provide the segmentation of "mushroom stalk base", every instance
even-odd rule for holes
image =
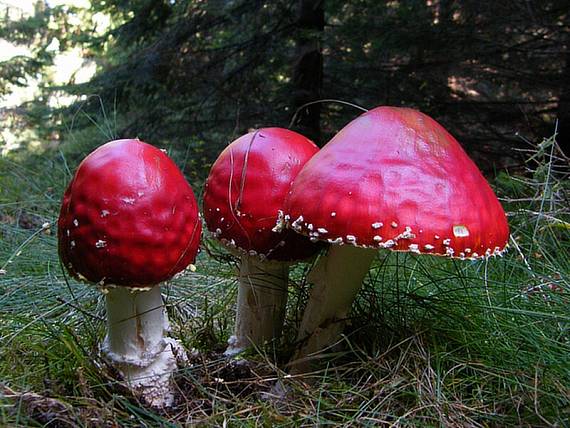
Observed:
[[[299,346],[290,363],[290,373],[306,373],[310,367],[310,361],[318,353],[335,343],[345,326],[349,311],[374,258],[378,251],[371,249],[365,249],[346,245],[340,246],[334,245],[329,248],[327,255],[320,258],[309,274],[308,281],[314,284],[313,288],[306,306],[297,339]]]
[[[167,407],[173,403],[172,383],[171,376],[177,365],[177,358],[183,358],[184,352],[181,346],[176,340],[164,337],[164,333],[170,329],[159,286],[156,286],[147,291],[138,291],[120,287],[108,289],[106,296],[107,320],[107,334],[102,346],[103,355],[122,375],[128,388],[141,397],[150,405],[156,407]]]
[[[286,310],[289,263],[274,261],[260,261],[257,257],[245,255],[241,258],[239,273],[239,282],[236,319],[234,334],[228,341],[228,346],[225,352],[225,356],[233,356],[252,346],[260,346],[266,341],[279,337],[281,333]]]

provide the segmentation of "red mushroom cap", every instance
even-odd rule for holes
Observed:
[[[73,276],[96,283],[134,287],[148,287],[168,279],[195,260],[201,233],[201,224],[193,191],[173,161],[159,149],[138,140],[125,139],[110,142],[101,146],[86,157],[79,166],[64,195],[58,225],[59,253],[62,261]]]
[[[507,244],[509,230],[504,210],[484,177],[456,140],[437,122],[421,112],[408,108],[378,107],[360,116],[345,127],[309,161],[295,179],[284,211],[289,214],[291,227],[300,233],[332,243],[443,255],[462,258],[474,258],[500,254]]]
[[[284,200],[296,175],[304,165],[318,150],[315,144],[301,135],[287,129],[275,128],[263,128],[242,136],[226,147],[212,167],[205,186],[204,199],[204,216],[208,229],[225,244],[246,253],[274,260],[287,261],[305,258],[313,254],[316,248],[306,238],[289,231],[278,233],[272,231],[279,211],[283,209]]]

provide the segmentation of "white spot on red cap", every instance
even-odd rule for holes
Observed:
[[[101,218],[107,217],[110,213],[109,211],[104,209],[105,210],[102,210],[100,214]]]
[[[135,201],[135,199],[131,197],[130,197],[125,197],[120,199],[126,204],[133,205]]]
[[[272,230],[273,232],[280,233],[286,226],[289,216],[284,216],[284,214],[282,210],[278,210],[278,215],[276,223]]]
[[[95,247],[98,248],[103,248],[107,246],[107,242],[103,240],[99,240],[95,243]]]
[[[400,239],[412,239],[416,237],[416,235],[412,233],[412,231],[411,227],[407,226],[406,225],[405,231],[393,238],[396,242],[397,241]]]
[[[467,227],[463,225],[456,225],[454,226],[453,227],[453,233],[455,237],[468,237],[469,235],[469,231]]]
[[[398,227],[398,223],[394,221],[391,223],[391,227],[396,228]]]
[[[374,222],[376,223],[372,223],[372,228],[374,229],[378,229],[382,227],[383,225],[383,223],[381,222]]]
[[[331,211],[331,217],[335,217],[337,214],[337,213],[333,211],[332,213]]]
[[[302,215],[300,215],[291,225],[292,228],[297,231],[301,231],[302,229],[302,224],[304,221],[304,219]]]

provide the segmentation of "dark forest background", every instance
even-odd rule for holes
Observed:
[[[59,86],[43,83],[42,96],[20,107],[2,110],[1,119],[10,119],[11,127],[34,127],[46,141],[58,142],[66,140],[72,122],[74,131],[104,121],[102,105],[113,119],[114,137],[137,137],[156,144],[170,144],[186,153],[185,171],[202,175],[224,146],[251,127],[288,126],[297,108],[310,101],[333,98],[371,108],[380,105],[400,105],[418,108],[437,119],[453,133],[487,174],[502,168],[517,169],[523,165],[520,149],[553,134],[557,117],[560,145],[568,140],[570,121],[570,3],[566,0],[533,1],[423,0],[380,1],[372,0],[221,0],[199,1],[156,0],[93,0],[88,14],[70,6],[49,7],[47,3],[36,3],[35,15],[18,20],[2,19],[0,38],[33,47],[33,57],[16,57],[0,65],[0,94],[11,84],[25,85],[28,78],[40,75],[52,63],[55,53],[47,48],[57,37],[60,51],[79,46],[85,59],[97,61],[97,73],[88,83]],[[349,106],[332,102],[312,105],[300,111],[293,128],[322,144],[360,112]],[[50,107],[47,101],[53,90],[78,95],[78,102],[63,108]],[[102,34],[96,33],[90,17],[99,12],[110,15],[112,25]],[[69,23],[69,16],[81,17],[81,24]]]

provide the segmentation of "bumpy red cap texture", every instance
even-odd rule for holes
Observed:
[[[205,186],[204,199],[204,216],[208,229],[225,244],[246,253],[274,260],[289,261],[305,258],[314,253],[316,247],[306,238],[287,230],[280,233],[272,231],[279,211],[283,209],[284,200],[289,190],[293,179],[305,164],[318,150],[315,144],[301,135],[289,130],[280,128],[263,128],[242,136],[226,147],[212,167]]]
[[[389,107],[378,107],[360,116],[345,127],[309,161],[295,179],[285,209],[290,226],[300,233],[333,243],[444,255],[462,258],[474,258],[500,254],[507,244],[509,230],[504,210],[484,177],[456,140],[439,124],[428,116],[413,109]]]
[[[160,150],[138,140],[125,139],[110,142],[96,149],[82,161],[64,195],[58,225],[59,253],[62,261],[73,276],[95,283],[133,287],[148,287],[168,279],[194,261],[200,241],[201,227],[196,200],[192,190],[181,172],[170,158]]]

